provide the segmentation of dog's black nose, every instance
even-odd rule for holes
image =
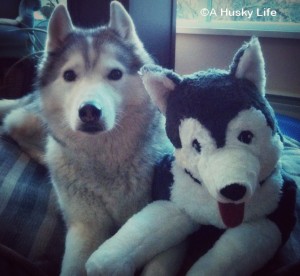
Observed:
[[[82,122],[85,123],[94,123],[98,122],[101,117],[102,113],[101,107],[95,103],[93,102],[84,102],[79,108],[79,116]]]
[[[221,189],[220,192],[225,198],[235,201],[237,201],[243,198],[246,192],[246,187],[245,187],[242,185],[237,183],[233,183]]]

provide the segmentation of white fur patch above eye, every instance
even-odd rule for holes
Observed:
[[[196,170],[197,163],[202,156],[205,156],[214,149],[216,148],[216,144],[209,131],[197,120],[192,118],[188,118],[181,121],[179,128],[179,132],[182,148],[176,149],[175,153],[176,159],[182,166],[193,171]],[[200,151],[197,150],[194,145],[195,139],[200,146]]]
[[[272,130],[267,124],[266,119],[264,115],[261,111],[254,108],[249,108],[251,109],[241,111],[228,125],[227,129],[226,138],[226,146],[235,145],[240,145],[238,146],[244,145],[238,138],[242,131],[248,131],[253,134],[253,138],[250,144],[245,146],[254,148],[252,150],[261,150],[261,147],[267,143],[269,143],[272,138]]]
[[[118,49],[113,45],[103,45],[101,53],[99,59],[99,61],[96,66],[97,68],[96,73],[100,74],[106,79],[110,71],[114,69],[118,69],[122,71],[123,73],[128,71],[128,70],[124,65],[123,63],[118,60],[116,53]]]
[[[68,59],[61,69],[61,76],[63,76],[65,71],[68,70],[73,70],[76,74],[78,76],[82,75],[83,71],[85,67],[84,61],[82,55],[78,53],[71,53],[68,58]]]
[[[264,115],[261,111],[254,108],[250,108],[249,110],[245,110],[240,112],[228,125],[226,136],[226,147],[237,147],[246,150],[250,152],[257,157],[261,165],[260,180],[268,176],[276,165],[280,156],[282,148],[282,143],[278,134],[273,135],[272,130],[267,124],[266,119]],[[254,134],[251,143],[247,144],[241,142],[238,138],[242,131],[249,131]]]
[[[189,119],[183,119],[180,124],[179,129],[179,133],[181,141],[182,147],[190,147],[192,142],[195,138],[198,139],[201,144],[204,144],[209,147],[210,145],[215,146],[215,142],[213,140],[209,131],[197,120],[192,118],[187,118]]]

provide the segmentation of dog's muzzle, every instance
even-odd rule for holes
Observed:
[[[260,164],[258,159],[249,151],[237,148],[224,148],[218,150],[207,158],[205,167],[199,165],[198,167],[199,173],[202,177],[203,182],[211,195],[216,199],[221,218],[224,224],[228,227],[234,227],[243,222],[245,203],[251,198],[257,187],[260,170]]]
[[[102,115],[102,109],[97,103],[89,101],[90,102],[85,102],[80,105],[78,112],[79,117],[82,123],[80,127],[80,130],[84,132],[93,133],[104,130],[104,126],[101,119]]]

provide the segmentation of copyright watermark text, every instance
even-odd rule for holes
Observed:
[[[273,17],[277,16],[277,11],[273,9],[269,8],[257,8],[252,10],[246,9],[243,8],[239,10],[235,10],[227,8],[215,9],[210,9],[204,8],[200,10],[200,15],[205,17],[208,16],[223,16],[232,17],[239,16],[246,17],[251,20],[252,16],[262,17]]]

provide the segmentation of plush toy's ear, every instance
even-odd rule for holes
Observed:
[[[118,33],[121,37],[122,39],[127,40],[139,40],[137,36],[134,24],[130,16],[126,10],[120,2],[116,1],[112,1],[110,5],[110,20],[108,24],[108,26]]]
[[[181,83],[181,77],[172,71],[168,70],[156,65],[146,65],[141,68],[140,73],[145,87],[152,100],[162,113],[165,114],[166,112],[167,100],[169,95],[171,91],[173,91],[177,84]]]
[[[53,12],[50,19],[48,29],[48,33],[46,47],[46,51],[51,52],[62,46],[64,40],[67,36],[68,34],[72,32],[74,28],[69,14],[65,6],[63,5],[58,5]]]
[[[247,79],[254,83],[260,92],[264,95],[265,93],[265,86],[266,82],[265,71],[265,65],[259,41],[256,37],[252,37],[249,43],[245,44],[236,54],[234,58],[233,62],[230,68],[230,72],[237,78],[242,78]]]

